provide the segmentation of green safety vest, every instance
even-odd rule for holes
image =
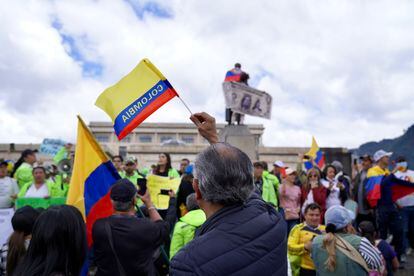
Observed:
[[[47,187],[49,192],[49,196],[52,197],[62,197],[62,191],[54,182],[50,181],[46,181],[45,184]],[[26,197],[25,196],[26,194],[29,189],[33,183],[28,183],[23,186],[18,194],[18,198]]]
[[[127,179],[132,182],[136,187],[137,185],[138,178],[139,179],[141,179],[146,178],[140,174],[136,171],[133,172],[135,173],[131,176],[127,176],[126,172],[124,172],[123,176],[121,176],[122,178]]]
[[[16,171],[14,175],[14,177],[16,180],[20,190],[21,189],[24,185],[29,184],[33,182],[33,167],[29,164],[25,162],[23,162]]]
[[[278,205],[277,206],[278,203],[277,196],[275,191],[273,183],[268,179],[264,176],[262,176],[262,180],[263,184],[262,189],[262,196],[263,200],[274,205],[277,209]]]
[[[275,206],[278,207],[278,195],[279,187],[280,183],[278,178],[274,175],[267,171],[263,171],[263,175],[265,179],[271,182],[274,188],[275,192]]]
[[[168,177],[173,178],[180,178],[180,174],[179,173],[176,169],[170,168],[168,172]]]
[[[195,210],[192,210],[182,217],[179,220],[175,225],[174,230],[171,241],[170,248],[170,259],[183,247],[194,238],[195,231],[199,227],[206,221],[206,216],[203,210],[199,209]]]

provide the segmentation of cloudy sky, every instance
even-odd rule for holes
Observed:
[[[114,0],[92,1],[63,0],[59,1],[12,1],[0,0],[0,143],[40,142],[45,137],[76,141],[76,114],[81,114],[86,121],[109,120],[106,114],[93,104],[100,93],[130,71],[142,58],[147,57],[164,73],[193,111],[206,111],[214,115],[220,123],[224,121],[224,102],[220,85],[226,71],[239,61],[251,77],[250,84],[271,94],[274,100],[271,120],[249,117],[246,123],[259,123],[265,125],[264,144],[270,146],[309,146],[313,134],[321,146],[355,147],[367,141],[400,136],[414,121],[414,1],[217,1],[118,1]],[[147,119],[153,122],[188,122],[189,113],[175,98]]]

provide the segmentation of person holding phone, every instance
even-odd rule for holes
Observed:
[[[144,189],[138,194],[135,185],[126,179],[120,179],[112,186],[110,194],[111,201],[114,209],[114,214],[109,217],[97,220],[92,229],[92,235],[94,247],[94,260],[97,266],[97,276],[106,275],[153,275],[155,272],[155,267],[153,261],[153,257],[158,248],[164,243],[168,241],[170,232],[170,224],[162,219],[152,201],[148,189],[141,195]],[[137,201],[137,196],[141,199],[148,211],[149,218],[139,218],[135,216],[135,205]],[[175,216],[175,210],[173,207],[168,209],[168,216]]]
[[[321,175],[318,169],[314,167],[307,171],[307,178],[305,182],[302,187],[301,195],[302,209],[302,214],[303,216],[307,205],[313,203],[317,203],[321,208],[321,224],[323,221],[323,217],[326,210],[326,200],[329,194],[329,190],[321,184]]]
[[[133,156],[131,156],[127,158],[125,162],[124,171],[123,175],[121,175],[121,177],[127,179],[133,183],[135,185],[137,185],[137,181],[140,179],[142,179],[146,177],[138,171],[137,168],[137,159]]]

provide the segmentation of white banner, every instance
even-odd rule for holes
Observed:
[[[1,246],[5,243],[6,243],[10,235],[12,234],[13,230],[11,222],[11,220],[14,214],[14,209],[12,208],[9,208],[5,209],[0,209],[0,246]]]
[[[272,101],[272,97],[268,93],[253,88],[241,83],[233,82],[223,82],[223,91],[225,99],[226,108],[231,108],[234,112],[256,116],[265,118],[270,119],[271,117]]]

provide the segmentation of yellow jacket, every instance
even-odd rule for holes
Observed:
[[[313,237],[322,234],[325,230],[325,225],[320,225],[315,229],[308,226],[304,223],[302,223],[295,226],[290,232],[288,239],[288,251],[289,255],[301,256],[300,267],[311,270],[315,270],[315,267],[310,255],[310,253],[304,247],[305,244],[313,239]]]

